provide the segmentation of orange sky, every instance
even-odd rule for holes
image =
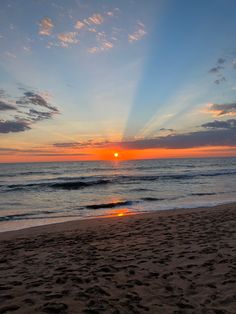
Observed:
[[[9,162],[41,162],[64,161],[102,160],[111,161],[119,161],[137,159],[154,159],[177,158],[183,158],[216,157],[232,157],[236,156],[236,148],[232,150],[232,147],[208,147],[185,149],[159,149],[127,150],[111,147],[112,148],[105,147],[107,148],[94,148],[84,149],[80,151],[81,154],[85,154],[85,156],[78,156],[72,149],[64,150],[61,154],[49,156],[39,156],[30,154],[20,153],[10,155],[3,156],[5,155],[0,156],[0,162],[6,163]],[[115,159],[114,155],[115,151],[119,153],[119,157]]]

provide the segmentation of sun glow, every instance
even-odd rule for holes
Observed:
[[[118,158],[119,157],[119,153],[117,152],[115,152],[114,155],[115,158]]]

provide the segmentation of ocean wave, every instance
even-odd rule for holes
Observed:
[[[34,211],[36,212],[32,212],[17,214],[13,214],[4,216],[0,216],[0,221],[18,220],[30,219],[34,219],[36,215],[47,215],[56,212],[50,211]],[[47,217],[49,216],[44,216]]]
[[[9,190],[10,191],[16,191],[26,189],[36,189],[38,188],[72,190],[76,190],[94,186],[97,186],[109,184],[129,184],[145,182],[159,181],[163,181],[174,180],[179,181],[190,180],[194,178],[209,177],[214,177],[226,175],[235,175],[236,171],[223,171],[219,172],[200,173],[176,174],[171,174],[149,175],[140,176],[138,175],[134,176],[126,175],[113,175],[101,177],[102,176],[78,177],[62,177],[46,180],[39,182],[36,181],[34,182],[20,184],[0,185],[0,190],[4,192]]]
[[[81,217],[78,215],[69,215],[71,214],[65,215],[51,215],[44,213],[44,215],[37,213],[31,213],[27,214],[21,214],[2,216],[0,218],[0,222],[12,221],[29,220],[33,220],[46,219],[48,220],[53,219],[68,218],[72,218]],[[49,213],[51,213],[50,211]]]
[[[110,183],[110,180],[102,179],[98,179],[100,180],[88,181],[72,181],[52,182],[48,182],[32,183],[20,184],[4,185],[0,185],[0,188],[6,188],[11,191],[15,191],[27,189],[38,188],[43,188],[41,187],[48,188],[56,189],[73,190],[80,189],[96,185],[104,185]]]
[[[55,173],[55,172],[50,173],[52,172],[40,171],[26,171],[24,172],[19,172],[13,173],[3,174],[5,173],[0,174],[0,177],[11,177],[24,176],[37,175],[41,175],[56,174],[60,174],[59,172]]]
[[[89,209],[97,209],[108,208],[112,208],[124,206],[129,206],[133,204],[133,202],[131,201],[120,201],[116,202],[100,204],[87,205],[86,208]]]
[[[144,197],[142,198],[141,199],[141,200],[146,201],[152,202],[153,201],[161,201],[165,200],[165,198],[161,198],[149,197]]]
[[[85,182],[81,181],[79,181],[63,182],[53,183],[49,185],[51,188],[55,188],[68,190],[72,190],[79,189],[96,185],[104,185],[110,183],[110,180],[102,179],[98,180]]]
[[[192,193],[189,195],[196,196],[207,196],[216,195],[216,193],[212,192],[201,192],[197,193]]]

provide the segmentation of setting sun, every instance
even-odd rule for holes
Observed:
[[[114,155],[115,158],[118,158],[119,157],[119,153],[117,152],[115,152]]]

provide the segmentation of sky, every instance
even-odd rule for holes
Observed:
[[[236,43],[235,39],[236,21],[236,0],[230,0],[74,0],[20,0],[1,0],[0,9],[0,162],[62,161],[67,160],[111,160],[115,158],[113,153],[118,152],[120,159],[171,158],[222,156],[236,156]]]

